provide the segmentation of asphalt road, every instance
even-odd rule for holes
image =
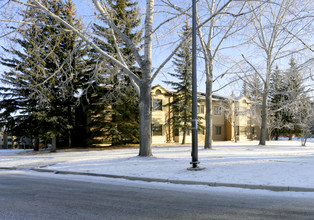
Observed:
[[[177,190],[166,187],[152,188],[141,185],[136,187],[136,183],[126,185],[106,183],[104,178],[104,183],[95,183],[43,177],[27,175],[7,174],[0,172],[0,219],[5,220],[52,219],[56,220],[67,219],[147,219],[248,219],[314,219],[314,199],[297,198],[241,193],[212,192],[208,191],[204,192],[186,192],[183,190]]]

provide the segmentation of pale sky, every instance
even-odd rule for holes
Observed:
[[[167,56],[178,43],[173,41],[178,39],[179,34],[178,33],[181,29],[182,24],[182,19],[186,18],[180,18],[181,20],[177,20],[164,26],[163,30],[158,33],[158,38],[154,38],[153,53],[153,67],[157,68],[160,64]],[[83,23],[90,24],[93,20],[94,16],[94,12],[93,5],[91,0],[73,0],[76,6],[78,16],[82,18]],[[169,72],[173,72],[173,66],[172,61],[169,61],[162,71],[157,77],[153,83],[153,85],[160,84],[166,87],[170,87],[162,82],[165,80],[172,80],[167,73]],[[205,78],[203,72],[203,65],[202,58],[198,58],[198,90],[204,92],[205,90]],[[230,95],[233,89],[236,94],[241,90],[242,83],[239,83],[218,92],[220,94],[226,95]],[[247,48],[244,49],[244,51],[237,49],[230,50],[227,52],[228,56],[231,55],[234,57],[240,57],[242,52],[247,53]],[[163,17],[166,15],[157,13],[154,19],[154,27],[167,18]],[[229,65],[231,64],[223,63],[223,59],[220,63],[221,68],[219,70],[215,65],[214,70],[215,74],[223,69],[223,65]],[[214,90],[221,85],[215,81],[214,86]],[[139,0],[140,7],[146,1],[142,0]],[[164,8],[156,7],[156,12],[160,11]],[[232,44],[234,39],[231,37],[228,43]],[[2,45],[6,44],[2,41],[0,41]],[[197,47],[200,47],[199,42]],[[227,82],[222,80],[222,83]]]

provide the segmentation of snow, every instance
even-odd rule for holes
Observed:
[[[199,147],[199,166],[205,168],[203,171],[188,171],[191,159],[191,145],[179,145],[153,146],[153,157],[137,157],[138,149],[134,148],[99,150],[90,151],[84,150],[62,151],[55,153],[42,152],[38,153],[28,150],[0,150],[0,167],[4,168],[13,167],[25,169],[40,167],[46,169],[62,171],[69,171],[141,177],[157,178],[171,180],[186,180],[202,182],[208,182],[246,184],[273,186],[306,187],[314,188],[314,140],[309,140],[306,147],[302,147],[299,141],[275,141],[267,142],[267,146],[261,146],[256,142],[241,142],[237,143],[227,142],[214,142],[214,148],[211,150],[205,150],[201,144]],[[314,193],[307,193],[307,195],[311,194],[314,198]],[[96,177],[83,177],[91,179]],[[0,170],[0,172],[10,172]]]

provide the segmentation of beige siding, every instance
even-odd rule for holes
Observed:
[[[245,97],[226,101],[222,98],[221,100],[214,100],[212,104],[213,124],[213,141],[236,140],[234,139],[241,140],[255,139],[259,138],[260,124],[260,107],[252,105],[249,99]],[[157,124],[162,125],[162,133],[158,135],[153,135],[152,141],[156,144],[171,142],[182,142],[182,132],[179,132],[179,136],[174,136],[174,131],[171,125],[167,123],[168,120],[172,115],[170,103],[172,99],[172,93],[160,86],[155,86],[152,90],[152,102],[154,106],[154,99],[162,100],[162,109],[152,109],[152,124]],[[205,99],[199,102],[198,116],[204,117],[200,124],[205,125]],[[198,139],[200,142],[204,141],[204,132],[199,131]],[[191,143],[191,131],[190,134],[186,136],[186,143]]]

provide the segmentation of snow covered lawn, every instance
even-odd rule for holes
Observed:
[[[201,144],[199,147],[199,156],[200,166],[207,169],[195,172],[186,170],[190,167],[191,155],[191,145],[154,146],[153,151],[154,157],[144,158],[136,156],[139,153],[137,148],[106,150],[84,151],[60,151],[57,153],[49,153],[43,152],[34,154],[32,151],[14,150],[0,150],[0,167],[10,167],[25,168],[44,167],[48,169],[63,171],[89,172],[94,173],[141,177],[162,178],[176,180],[184,180],[227,183],[267,185],[278,186],[303,187],[309,187],[314,188],[314,142],[308,142],[306,147],[301,147],[300,142],[294,141],[277,141],[267,142],[267,146],[260,146],[255,142],[242,142],[238,143],[226,142],[214,142],[214,150],[205,150]]]

